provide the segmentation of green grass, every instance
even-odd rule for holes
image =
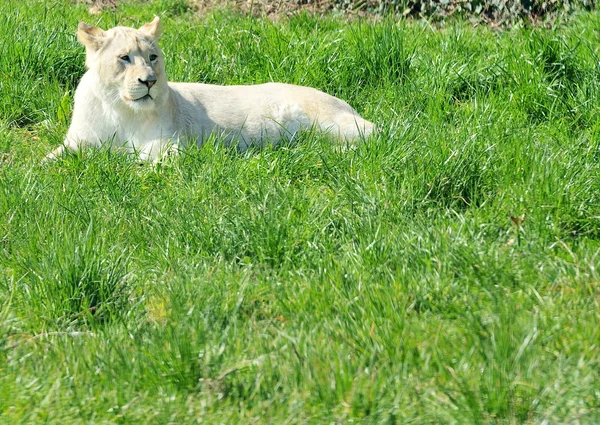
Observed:
[[[0,423],[201,423],[525,424],[595,424],[600,422],[600,125],[599,13],[582,14],[552,30],[520,27],[501,32],[453,21],[438,30],[419,22],[374,22],[302,15],[273,22],[221,12],[199,17],[181,1],[132,2],[94,18],[70,1],[9,1],[0,6]],[[213,140],[154,167],[107,150],[89,151],[41,166],[43,156],[62,141],[68,126],[73,91],[84,70],[84,51],[73,36],[79,19],[108,28],[116,24],[141,25],[155,14],[163,15],[163,47],[171,80],[232,84],[277,81],[313,86],[347,100],[382,132],[354,150],[341,151],[317,134],[306,134],[295,146],[239,154]],[[526,218],[518,228],[510,216]]]

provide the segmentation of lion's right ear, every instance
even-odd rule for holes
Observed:
[[[154,38],[159,39],[162,33],[162,30],[159,17],[155,15],[153,21],[145,24],[138,30],[149,36]]]
[[[96,51],[101,47],[105,40],[105,32],[101,28],[97,27],[90,26],[83,22],[80,22],[78,26],[77,37],[80,43],[82,44],[92,51]]]

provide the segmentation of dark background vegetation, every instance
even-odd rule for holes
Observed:
[[[407,17],[426,18],[433,21],[442,21],[450,17],[461,17],[477,22],[483,22],[493,25],[509,25],[522,21],[537,23],[553,21],[559,16],[570,14],[579,10],[591,10],[598,6],[597,0],[294,0],[288,1],[266,0],[228,0],[224,1],[206,0],[165,0],[164,3],[172,3],[173,8],[190,7],[204,10],[220,6],[233,7],[247,12],[272,14],[289,13],[298,10],[307,10],[319,13],[334,11],[354,15],[370,14],[379,16],[391,14]],[[119,0],[96,0],[95,3],[113,5]]]

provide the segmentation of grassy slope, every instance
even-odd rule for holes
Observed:
[[[299,16],[276,23],[222,14],[196,18],[173,0],[126,6],[97,18],[68,2],[9,2],[0,4],[0,423],[251,423],[459,423],[598,423],[600,419],[600,291],[597,265],[600,261],[600,73],[598,66],[600,14],[584,15],[556,30],[520,29],[500,33],[455,23],[440,31],[418,23],[368,23]],[[346,99],[367,118],[377,122],[383,133],[354,151],[338,152],[319,136],[307,134],[297,146],[240,155],[211,142],[156,168],[106,151],[89,152],[41,167],[38,160],[62,139],[68,124],[72,92],[83,71],[83,50],[73,38],[77,21],[139,25],[156,14],[164,15],[164,47],[170,79],[228,84],[280,81],[314,86]],[[527,214],[519,231],[508,217]]]

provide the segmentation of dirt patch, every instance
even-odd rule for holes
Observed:
[[[272,0],[187,0],[189,7],[198,11],[198,13],[203,14],[216,9],[227,9],[255,16],[265,16],[273,18],[280,16],[286,16],[293,15],[302,11],[317,14],[322,14],[336,10],[335,2],[331,0],[298,0],[294,1]],[[81,3],[89,4],[89,14],[99,14],[105,10],[115,10],[118,4],[129,0],[80,0]],[[363,10],[355,10],[350,8],[346,8],[342,11],[346,14],[362,16],[369,14]]]

